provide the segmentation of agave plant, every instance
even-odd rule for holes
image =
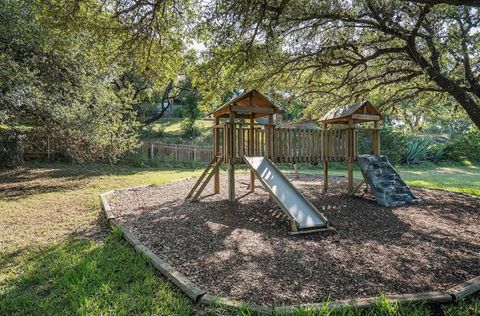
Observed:
[[[402,161],[403,163],[408,164],[417,163],[425,159],[428,151],[431,145],[431,141],[427,139],[423,138],[417,138],[409,141],[407,145],[403,154]]]

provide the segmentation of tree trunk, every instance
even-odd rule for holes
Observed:
[[[412,60],[416,62],[429,77],[435,83],[449,94],[462,106],[478,129],[480,129],[480,103],[476,103],[474,99],[460,86],[451,79],[442,74],[439,69],[435,69],[427,60],[427,59],[420,54],[416,49],[414,39],[407,41],[408,53]]]
[[[453,91],[449,92],[455,99],[464,109],[477,127],[480,131],[480,105],[475,102],[471,96],[461,89],[456,89]]]

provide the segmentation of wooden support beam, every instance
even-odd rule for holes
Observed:
[[[328,188],[328,161],[326,160],[323,161],[324,173],[324,186],[323,191],[326,192],[327,192]]]
[[[213,134],[214,140],[213,138],[214,143],[213,147],[214,151],[214,156],[215,158],[218,154],[219,156],[219,129],[215,128],[214,129],[214,136]],[[220,168],[219,168],[215,171],[214,180],[214,193],[219,195],[220,191]],[[218,117],[214,119],[214,126],[217,126],[219,123],[219,119]]]
[[[349,127],[345,132],[346,132],[347,138],[347,142],[348,150],[347,148],[348,156],[347,158],[348,162],[348,192],[349,194],[353,194],[353,172],[354,150],[354,124],[353,119],[349,119],[348,123]]]
[[[267,144],[267,158],[272,159],[273,161],[274,154],[273,150],[274,138],[274,130],[275,126],[273,124],[273,114],[270,114],[268,117],[268,125],[265,126],[265,127],[268,131],[268,136],[266,140]]]
[[[353,195],[354,194],[365,184],[365,182],[363,179],[353,190],[351,194]]]
[[[250,116],[250,122],[248,146],[248,152],[250,156],[254,156],[254,133],[255,127],[254,116],[252,113]],[[255,190],[255,174],[251,169],[250,171],[250,181],[249,188],[250,192],[254,192]]]
[[[229,201],[234,202],[235,200],[235,165],[233,162],[228,165],[228,193],[229,191],[228,197]]]
[[[235,200],[235,174],[236,152],[236,138],[235,113],[230,111],[230,144],[231,142],[230,151],[230,159],[228,171],[228,175],[229,201],[234,202]]]
[[[349,194],[353,194],[353,161],[349,160],[348,163],[348,192]]]
[[[379,155],[380,153],[380,131],[378,128],[378,122],[374,122],[374,128],[372,134],[373,132],[372,143],[372,151],[374,155]]]
[[[216,159],[216,157],[213,157],[208,166],[197,180],[197,181],[190,191],[187,195],[187,199],[191,197],[197,188],[202,182],[204,178],[208,173],[211,167],[212,168],[214,166]]]
[[[192,201],[197,201],[198,199],[198,198],[212,177],[219,168],[223,161],[223,157],[220,157],[217,161],[213,167],[213,169],[211,172],[202,184],[194,196],[193,195]],[[192,193],[194,190],[195,189],[192,189]],[[199,180],[198,184],[200,182]]]

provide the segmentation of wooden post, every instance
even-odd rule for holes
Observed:
[[[297,163],[294,163],[293,166],[295,174],[295,177],[298,178],[299,176],[299,168]]]
[[[378,126],[379,126],[378,121],[375,121],[374,124],[374,129],[372,135],[372,154],[377,155],[381,154],[380,153],[380,138]]]
[[[266,136],[265,140],[266,150],[265,156],[268,158],[273,160],[273,114],[269,114],[268,117],[268,123],[266,131]]]
[[[230,114],[230,140],[231,144],[230,149],[230,159],[228,171],[228,177],[229,197],[229,201],[234,202],[235,200],[235,167],[236,157],[235,128],[235,123],[234,119],[235,117],[235,113],[231,111]]]
[[[255,139],[254,134],[254,114],[250,114],[250,130],[248,143],[249,145],[248,147],[249,155],[252,156],[254,155],[254,143]],[[250,181],[249,188],[250,192],[254,192],[255,190],[255,176],[254,172],[250,169]]]
[[[213,149],[213,158],[219,155],[219,131],[216,127],[219,123],[219,119],[217,116],[214,120]],[[220,168],[219,168],[215,171],[214,180],[214,193],[219,195],[220,191]]]
[[[328,161],[326,160],[323,161],[324,173],[324,186],[323,191],[326,192],[327,192],[328,188]]]
[[[328,124],[324,123],[324,136],[323,149],[322,147],[324,159],[323,161],[324,171],[324,186],[323,191],[327,193],[328,187],[328,156],[327,154],[329,146],[329,138],[327,135],[327,125]]]
[[[354,127],[353,123],[353,119],[349,119],[349,125],[348,123],[349,128],[346,130],[347,136],[347,142],[348,164],[348,194],[352,194],[354,188],[353,187],[353,162],[354,158],[353,147],[353,129]]]

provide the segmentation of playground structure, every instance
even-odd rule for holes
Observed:
[[[371,157],[377,157],[380,151],[380,139],[379,126],[382,116],[369,100],[333,109],[318,121],[324,128],[292,128],[275,126],[273,117],[282,111],[256,90],[251,90],[231,100],[213,112],[214,121],[213,144],[213,159],[193,187],[187,197],[195,202],[213,177],[215,194],[220,193],[220,166],[224,163],[228,165],[228,199],[235,202],[235,169],[237,164],[246,164],[250,169],[249,191],[255,191],[255,177],[257,177],[291,221],[292,234],[333,229],[328,221],[290,182],[273,163],[299,163],[303,162],[316,163],[322,162],[324,167],[323,177],[324,190],[328,190],[328,166],[331,161],[347,163],[348,193],[353,195],[365,181],[354,187],[353,182],[353,165],[359,158],[357,136],[360,131],[372,134]],[[396,203],[385,204],[385,206],[398,205],[405,202],[418,202],[413,198],[409,199],[407,189],[397,183],[398,174],[391,169],[388,177],[382,174],[382,168],[366,167],[361,170],[367,184],[371,186],[375,182],[377,191],[387,196]],[[372,122],[374,127],[359,127],[359,124]],[[381,205],[384,200],[379,200],[376,193],[377,201]],[[371,161],[363,159],[365,165]],[[395,201],[401,198],[406,201]],[[264,119],[265,123],[258,123]]]

